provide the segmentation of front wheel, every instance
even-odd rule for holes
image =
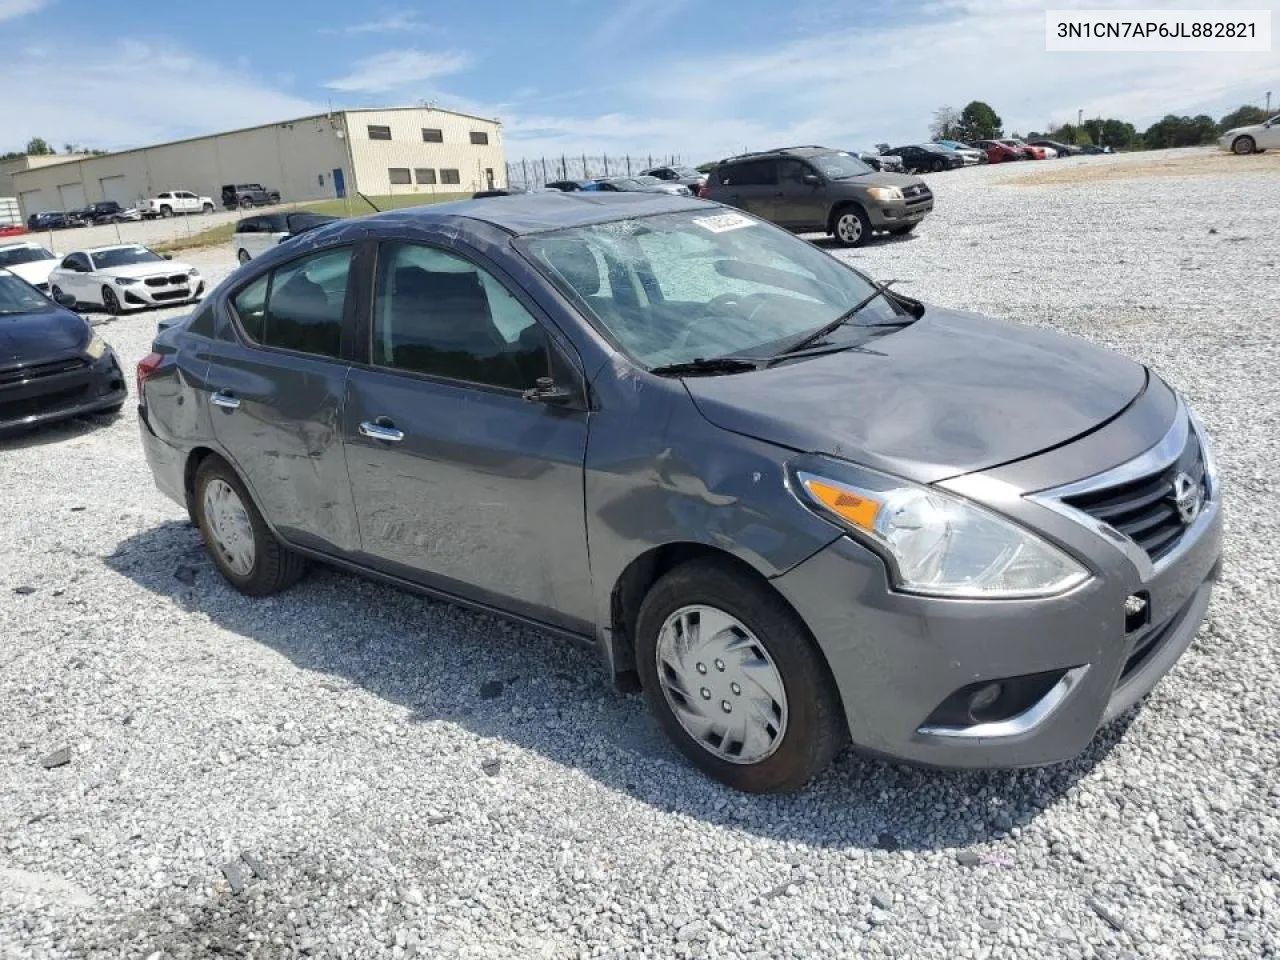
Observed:
[[[116,293],[110,286],[104,286],[101,291],[103,307],[109,314],[117,316],[123,312],[122,306]]]
[[[940,159],[934,159],[930,165],[930,170],[935,173],[940,173],[947,167],[944,161]]]
[[[169,218],[173,216],[173,211],[171,207],[166,205],[160,207],[160,216],[163,218]]]
[[[636,630],[636,658],[647,701],[667,734],[694,765],[723,784],[750,793],[779,793],[795,790],[827,767],[848,738],[835,684],[805,625],[768,584],[722,560],[695,560],[671,570],[652,587],[641,607]]]
[[[864,211],[857,207],[847,207],[839,212],[835,219],[832,232],[837,241],[847,247],[857,247],[863,245],[872,233],[870,222]]]
[[[226,462],[215,456],[210,456],[198,467],[194,487],[196,520],[207,549],[222,576],[241,593],[253,596],[263,596],[281,591],[294,584],[306,570],[303,558],[284,547],[271,532],[236,473]]]
[[[1254,153],[1256,150],[1256,142],[1253,137],[1247,135],[1238,137],[1232,142],[1232,152],[1238,155],[1245,155]]]

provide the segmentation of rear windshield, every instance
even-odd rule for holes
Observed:
[[[0,249],[0,267],[7,267],[27,263],[55,259],[51,252],[40,246],[33,245],[27,246],[14,247],[6,249]]]
[[[0,316],[30,313],[52,310],[54,306],[52,302],[27,283],[16,276],[0,273]]]

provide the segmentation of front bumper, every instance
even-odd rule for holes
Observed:
[[[167,284],[163,286],[153,287],[141,282],[125,286],[113,286],[124,309],[144,309],[150,307],[166,307],[195,302],[204,294],[205,286],[203,278],[191,278],[195,284]]]
[[[931,196],[925,201],[914,203],[903,201],[891,201],[875,205],[868,203],[865,208],[873,229],[888,229],[920,222],[933,208],[934,202]]]
[[[91,363],[78,356],[58,363],[41,364],[32,368],[23,376],[16,376],[14,371],[0,372],[0,433],[27,429],[44,424],[117,407],[127,399],[127,389],[124,376],[114,352],[108,348],[102,357]]]
[[[773,582],[811,628],[830,666],[841,695],[852,740],[861,750],[912,763],[949,767],[1021,767],[1065,761],[1083,751],[1099,728],[1145,696],[1190,644],[1204,618],[1219,568],[1222,545],[1221,495],[1214,482],[1206,506],[1169,562],[1144,571],[1112,543],[1091,535],[1095,578],[1064,596],[1035,600],[954,600],[911,595],[891,590],[883,561],[851,538],[842,538]],[[995,682],[1042,677],[1044,685],[1026,708],[995,723],[947,724],[931,720],[958,692]],[[1147,599],[1149,616],[1141,626],[1126,621],[1126,599],[1136,594]]]

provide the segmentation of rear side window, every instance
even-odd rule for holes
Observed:
[[[215,335],[216,325],[213,304],[207,301],[187,325],[187,332],[212,339]]]
[[[720,168],[717,172],[723,185],[745,186],[756,185],[772,185],[777,183],[776,162],[772,160],[761,160],[735,164],[730,167]]]
[[[265,346],[334,358],[340,355],[342,322],[351,256],[349,247],[316,254],[293,261],[256,280],[237,294],[233,301],[241,326],[250,339]]]

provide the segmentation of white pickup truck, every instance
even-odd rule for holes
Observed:
[[[185,190],[171,190],[161,192],[154,197],[146,199],[140,207],[145,218],[168,217],[178,214],[212,213],[216,207],[210,197],[200,196]]]

